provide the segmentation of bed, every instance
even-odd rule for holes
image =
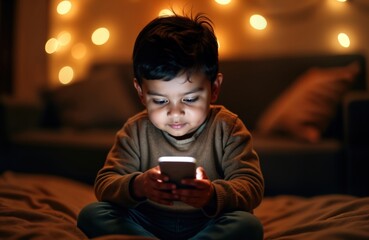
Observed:
[[[69,179],[57,176],[14,172],[6,171],[0,175],[0,239],[88,239],[76,226],[76,218],[80,209],[88,203],[95,201],[92,186]],[[255,214],[259,217],[264,226],[265,239],[297,239],[302,240],[307,239],[311,240],[318,239],[369,239],[369,197],[358,197],[347,195],[322,195],[308,198],[290,195],[280,195],[271,197],[266,197],[260,206],[255,210]],[[96,238],[101,240],[112,239],[144,239],[137,237],[115,235]]]

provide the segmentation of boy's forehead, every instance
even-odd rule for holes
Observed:
[[[168,81],[162,80],[161,79],[157,80],[143,80],[142,84],[143,88],[147,91],[148,94],[161,94],[165,93],[168,94],[175,91],[176,92],[189,93],[199,91],[199,89],[203,89],[207,84],[210,84],[210,81],[202,74],[192,74],[188,80],[187,75],[183,74]]]

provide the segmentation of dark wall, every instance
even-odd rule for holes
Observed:
[[[0,3],[0,55],[1,59],[0,64],[0,94],[10,94],[12,91],[12,83],[13,77],[12,73],[13,67],[13,53],[12,55],[13,47],[14,31],[13,33],[15,16],[15,9],[16,1],[12,0],[2,0]]]

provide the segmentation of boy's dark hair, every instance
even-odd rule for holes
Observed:
[[[167,17],[159,17],[155,19],[142,29],[137,38],[134,46],[133,55],[133,61],[134,75],[140,85],[142,84],[142,79],[160,79],[168,81],[174,78],[180,74],[186,73],[189,78],[193,71],[199,71],[205,74],[211,82],[215,81],[218,71],[218,43],[213,29],[211,20],[202,14],[198,14],[194,18],[176,15]]]

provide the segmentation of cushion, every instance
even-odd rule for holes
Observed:
[[[139,111],[137,101],[133,96],[132,91],[134,91],[133,85],[131,80],[125,79],[121,75],[117,69],[108,68],[97,71],[93,71],[87,79],[78,81],[70,85],[64,86],[52,91],[51,96],[52,105],[57,113],[59,123],[61,126],[77,128],[109,127],[114,127],[121,126],[130,116]]]
[[[309,142],[317,142],[333,117],[342,98],[344,93],[348,90],[356,75],[359,71],[359,65],[356,61],[345,66],[326,68],[319,68],[315,67],[308,70],[304,73],[270,105],[262,115],[257,123],[256,131],[262,135],[285,134]]]

